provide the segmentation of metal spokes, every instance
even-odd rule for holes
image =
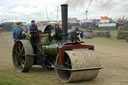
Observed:
[[[23,45],[20,43],[18,43],[15,49],[15,53],[16,65],[20,66],[22,69],[24,67],[25,61],[25,53]]]
[[[32,54],[33,54],[33,50],[31,44],[28,40],[18,40],[20,41],[16,41],[13,47],[12,56],[14,66],[16,71],[21,72],[27,72],[32,68],[33,62],[33,56],[28,56]]]

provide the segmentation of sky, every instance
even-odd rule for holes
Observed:
[[[37,21],[54,20],[61,19],[61,10],[60,5],[65,3],[69,5],[69,13],[68,11],[69,17],[74,17],[80,19],[84,19],[85,17],[85,12],[88,8],[88,16],[90,19],[99,18],[102,16],[108,16],[114,18],[122,17],[123,16],[128,17],[128,0],[0,0],[0,21],[14,20],[15,21],[28,21],[26,22],[33,20],[33,19]],[[58,18],[57,16],[58,14]]]

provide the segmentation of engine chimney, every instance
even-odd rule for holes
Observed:
[[[62,17],[62,31],[63,35],[62,33],[63,37],[63,41],[67,40],[67,36],[68,28],[68,22],[67,24],[68,20],[68,5],[67,4],[63,4],[61,5],[61,9],[62,13],[61,11]]]

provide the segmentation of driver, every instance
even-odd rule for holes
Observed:
[[[30,28],[31,40],[32,45],[34,49],[34,53],[37,54],[37,48],[36,44],[37,44],[39,40],[38,33],[38,28],[36,24],[35,25],[35,20],[32,20],[31,23]]]
[[[30,30],[31,38],[35,43],[37,41],[37,37],[38,33],[36,32],[38,32],[38,28],[36,24],[35,25],[35,20],[33,20],[31,21]]]
[[[31,22],[30,29],[30,33],[32,31],[36,31],[37,33],[38,29],[38,28],[36,24],[35,25],[35,20],[32,20]]]

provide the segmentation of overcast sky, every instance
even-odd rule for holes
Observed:
[[[47,16],[47,12],[48,14],[49,20],[57,20],[57,9],[59,9],[59,19],[61,19],[60,6],[61,4],[65,3],[69,4],[69,17],[75,17],[80,19],[84,19],[85,17],[85,11],[88,7],[88,17],[91,18],[100,18],[100,16],[107,16],[115,18],[123,16],[128,17],[128,0],[0,0],[0,20],[3,19],[11,19],[16,20],[29,21],[33,19],[37,20],[48,20]],[[92,1],[92,3],[89,2]]]

